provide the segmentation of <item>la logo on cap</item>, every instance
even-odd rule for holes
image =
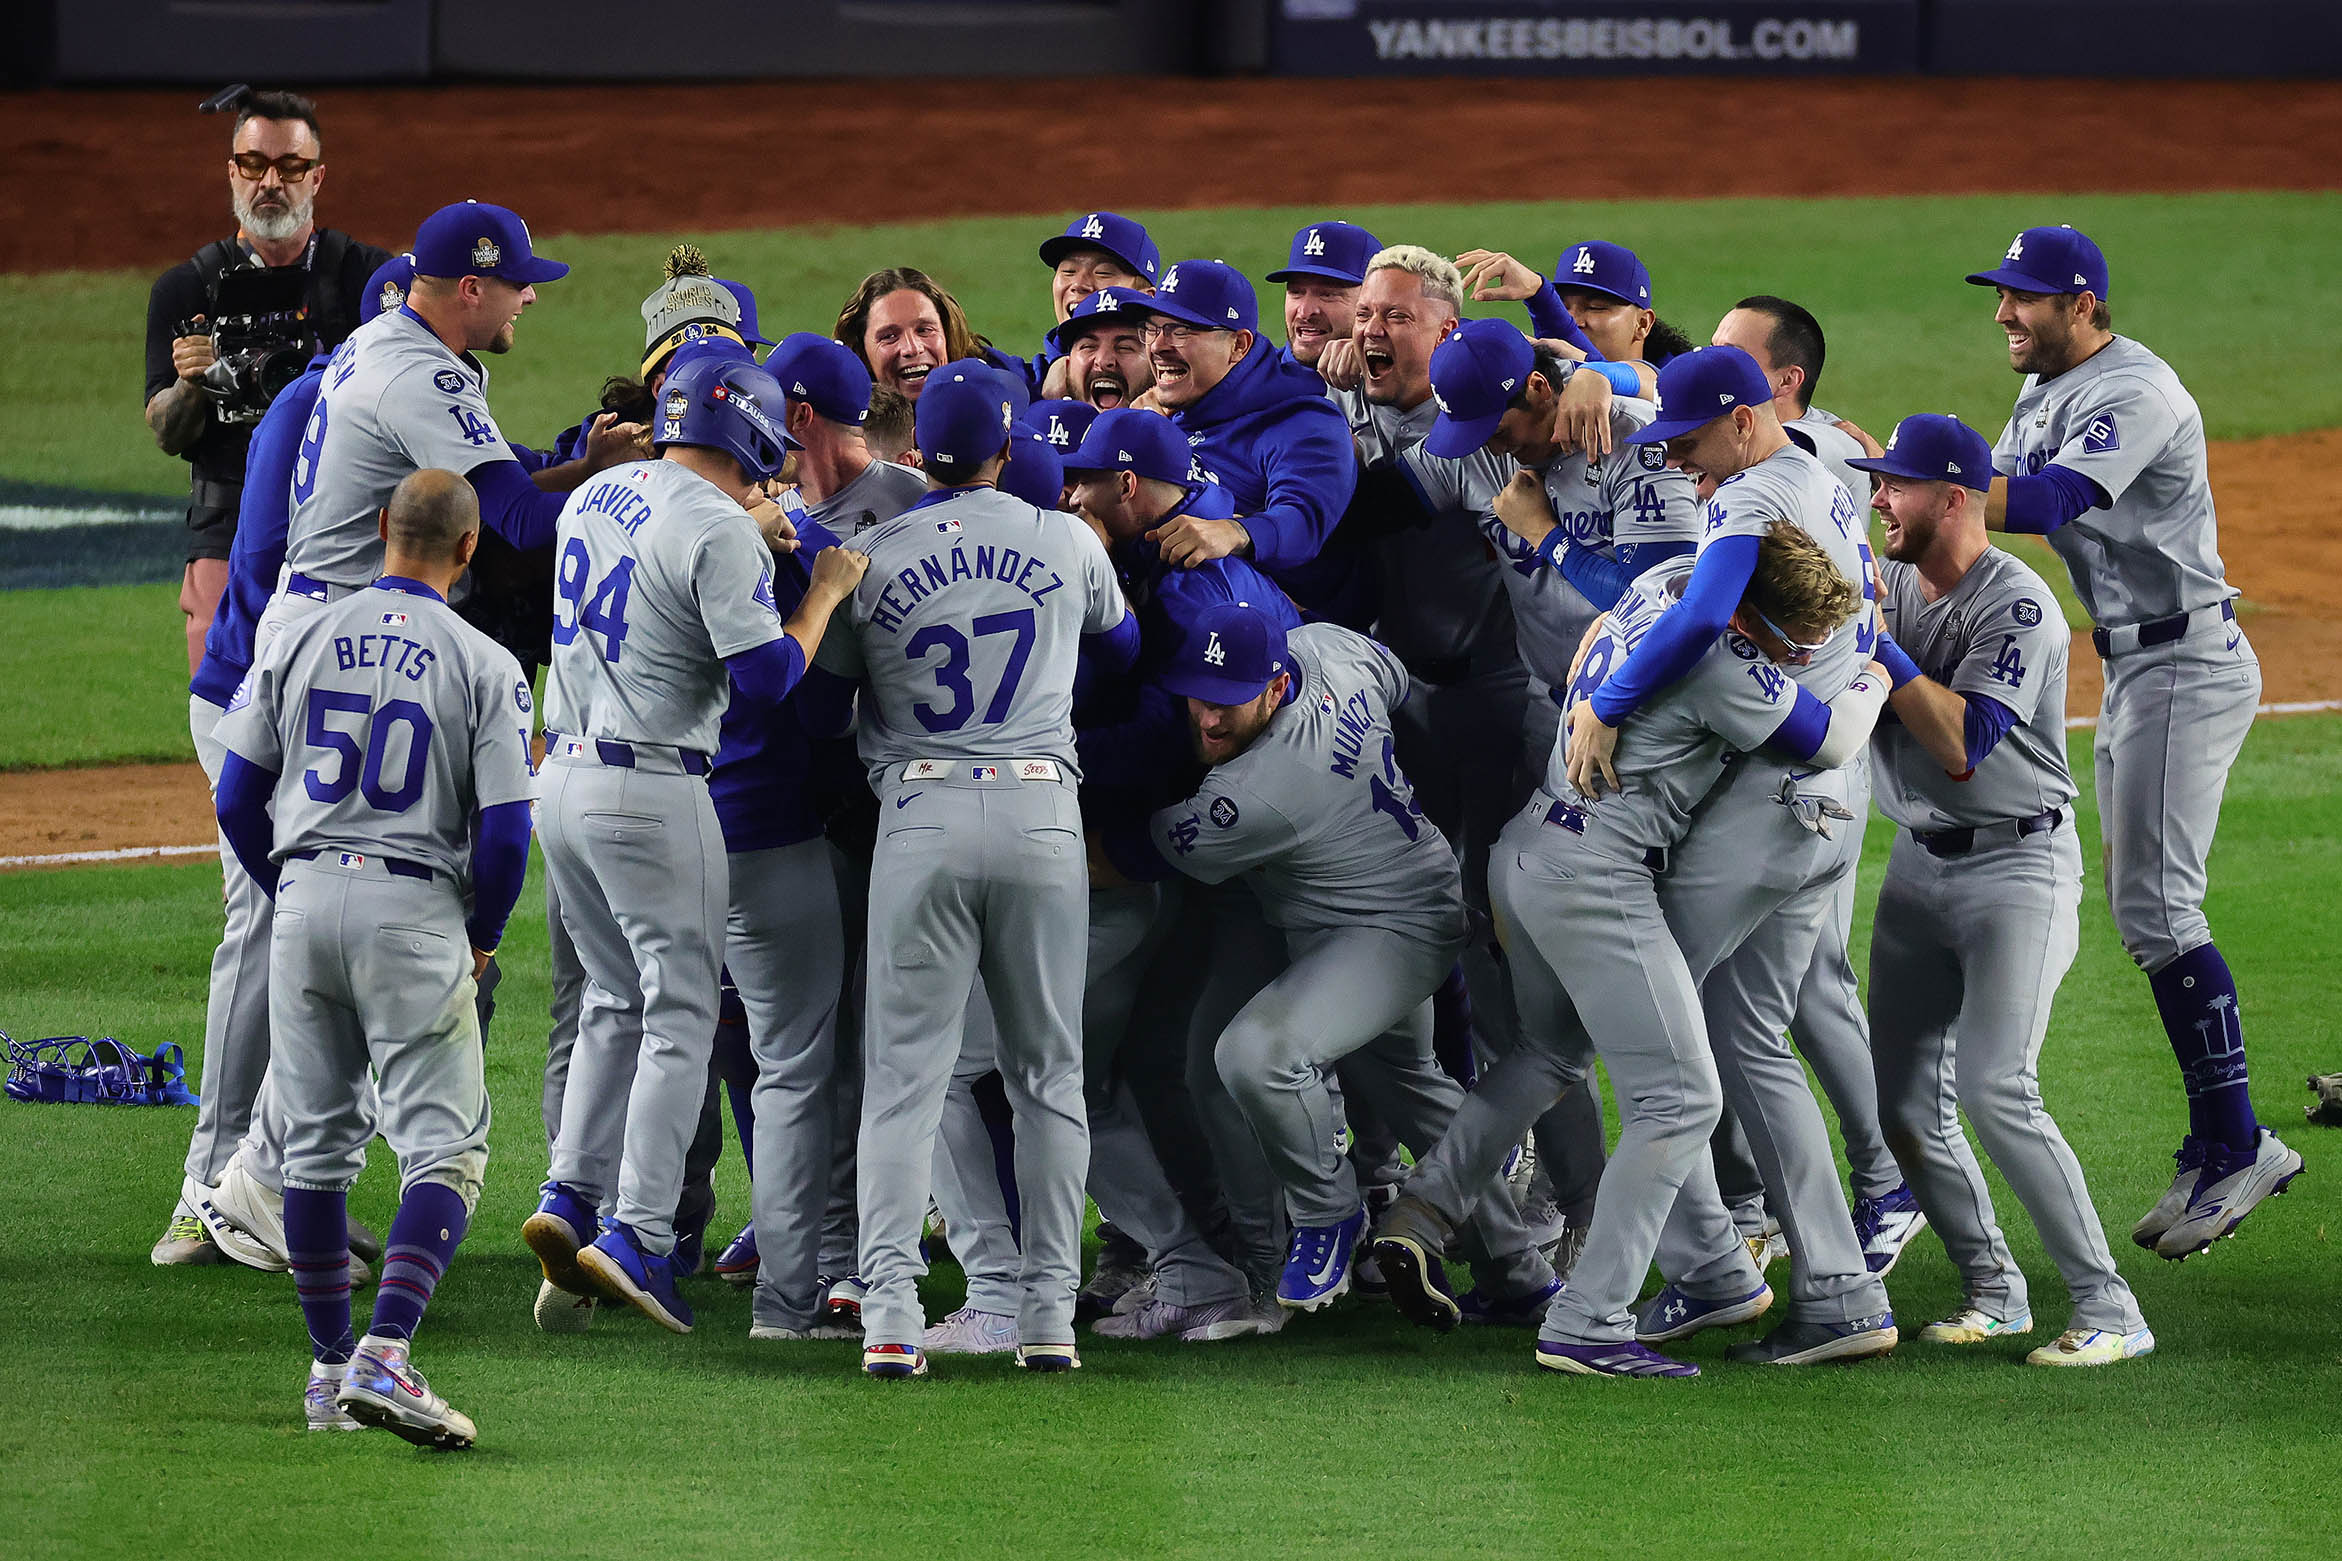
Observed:
[[[1303,248],[1303,255],[1308,256],[1322,256],[1325,248],[1319,229],[1311,228]]]
[[[1105,232],[1098,213],[1090,213],[1077,236],[1087,238],[1102,238]]]
[[[1226,660],[1226,653],[1217,633],[1217,631],[1208,631],[1209,641],[1202,654],[1205,661],[1215,666],[1224,665]]]
[[[2023,248],[2023,235],[2021,232],[2013,241],[2003,259],[2014,261],[2022,258]]]
[[[492,268],[499,263],[501,255],[499,246],[489,237],[483,236],[478,240],[473,249],[471,258],[474,265],[483,268]]]
[[[1177,287],[1179,267],[1175,264],[1165,274],[1161,285],[1164,292],[1175,292]]]
[[[1589,247],[1581,246],[1573,262],[1572,271],[1576,274],[1591,274],[1597,269],[1596,264]]]

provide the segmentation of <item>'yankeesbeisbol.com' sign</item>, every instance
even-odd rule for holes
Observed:
[[[1274,45],[1274,68],[1288,74],[1627,74],[1679,70],[1760,74],[1794,71],[1890,71],[1915,69],[1918,43],[1917,0],[1850,0],[1802,5],[1795,0],[1689,0],[1680,3],[1570,3],[1566,0],[1329,0],[1280,0]]]

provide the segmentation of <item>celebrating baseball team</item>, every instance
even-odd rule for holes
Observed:
[[[2130,1236],[2164,1260],[2202,1253],[2301,1173],[2303,1160],[2254,1117],[2235,984],[2201,908],[2223,789],[2262,686],[2219,556],[2200,414],[2169,366],[2111,327],[2109,261],[2072,227],[2028,228],[1973,275],[1977,344],[2024,377],[1999,439],[1918,409],[1883,444],[1817,406],[1825,331],[1808,307],[1759,292],[1697,330],[1655,312],[1665,284],[1618,241],[1575,239],[1545,270],[1493,249],[1447,257],[1328,217],[1260,279],[1208,257],[1170,261],[1137,221],[1086,211],[1037,246],[1056,324],[1027,359],[981,337],[940,279],[907,266],[869,275],[823,334],[759,335],[755,293],[678,245],[594,411],[544,452],[510,443],[490,409],[486,370],[564,273],[510,209],[468,200],[438,210],[367,285],[361,323],[273,403],[253,433],[227,580],[190,706],[224,841],[227,926],[212,968],[200,1117],[158,1264],[222,1260],[292,1274],[311,1347],[305,1423],[461,1448],[477,1434],[409,1359],[430,1295],[477,1215],[491,1131],[482,1042],[533,835],[543,856],[553,1002],[542,1106],[551,1155],[536,1208],[496,1216],[542,1263],[535,1321],[572,1351],[627,1312],[687,1335],[694,1283],[753,1286],[751,1337],[827,1365],[820,1340],[858,1340],[869,1377],[916,1378],[981,1353],[1042,1373],[1081,1367],[1081,1336],[1204,1343],[1298,1328],[1348,1294],[1378,1295],[1419,1326],[1524,1329],[1540,1368],[1589,1376],[1696,1377],[1671,1342],[1766,1322],[1725,1360],[1785,1367],[1885,1355],[1903,1340],[1886,1283],[1906,1245],[1931,1228],[1964,1280],[1965,1303],[1917,1336],[1948,1348],[2034,1331],[2033,1307],[1960,1113],[2055,1262],[2072,1310],[2029,1363],[2110,1366],[2156,1348],[2036,1072],[2059,984],[2078,952],[2084,867],[2064,738],[2069,630],[2051,587],[1991,533],[2040,534],[2065,560],[2106,672],[2094,768],[2112,921],[2152,990],[2187,1099],[2173,1180]],[[1848,944],[1872,803],[1893,823],[1863,1002]],[[402,1198],[380,1238],[345,1208],[376,1133],[397,1157]],[[733,1141],[753,1187],[749,1222],[714,1231],[713,1168]],[[930,1321],[918,1285],[945,1247],[967,1276],[964,1305]],[[1524,303],[1534,335],[1476,309]],[[1088,1203],[1106,1221],[1084,1277]]]

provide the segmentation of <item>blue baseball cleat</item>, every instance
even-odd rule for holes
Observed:
[[[1480,1326],[1539,1327],[1553,1299],[1562,1288],[1562,1281],[1555,1279],[1539,1290],[1523,1295],[1507,1297],[1492,1297],[1484,1290],[1476,1287],[1460,1298],[1458,1304],[1463,1323]]]
[[[1762,1281],[1755,1289],[1740,1297],[1711,1299],[1691,1296],[1671,1282],[1636,1310],[1637,1341],[1655,1345],[1687,1337],[1708,1329],[1735,1326],[1754,1320],[1772,1307],[1775,1292]]]
[[[1349,1289],[1351,1257],[1366,1229],[1367,1213],[1363,1205],[1354,1213],[1333,1226],[1295,1226],[1276,1294],[1279,1305],[1292,1310],[1314,1311],[1331,1304]]]
[[[746,1287],[757,1283],[760,1262],[754,1225],[750,1224],[722,1249],[715,1262],[715,1272],[718,1278],[736,1286]]]
[[[523,1224],[521,1233],[525,1244],[538,1257],[545,1280],[571,1295],[595,1295],[600,1288],[578,1268],[578,1253],[596,1239],[597,1221],[594,1206],[567,1185],[550,1181],[543,1185],[539,1206]]]
[[[692,1331],[693,1313],[676,1289],[672,1262],[668,1257],[647,1252],[640,1244],[631,1227],[617,1222],[577,1255],[578,1266],[602,1297],[627,1303],[670,1331],[687,1334]]]
[[[1869,1271],[1882,1278],[1894,1268],[1906,1246],[1928,1223],[1906,1181],[1877,1199],[1858,1198],[1852,1212],[1855,1229]]]
[[[1792,1319],[1782,1322],[1762,1338],[1728,1347],[1725,1358],[1739,1363],[1789,1366],[1871,1358],[1891,1353],[1899,1341],[1899,1332],[1891,1311],[1840,1323]]]
[[[1534,1356],[1539,1367],[1567,1374],[1613,1377],[1693,1378],[1701,1374],[1696,1365],[1671,1359],[1635,1341],[1583,1344],[1539,1338]]]
[[[868,1376],[881,1379],[904,1379],[929,1375],[929,1367],[924,1352],[916,1346],[903,1344],[880,1344],[867,1347],[863,1353],[862,1371]]]

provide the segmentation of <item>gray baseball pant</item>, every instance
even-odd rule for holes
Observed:
[[[1874,920],[1870,1012],[1881,1100],[1895,1152],[1909,1167],[1912,1190],[1963,1277],[1970,1305],[2004,1321],[2029,1314],[2027,1283],[2005,1244],[1983,1176],[1958,1122],[1959,1109],[2031,1217],[2073,1298],[2073,1327],[2128,1332],[2144,1326],[2137,1301],[2116,1268],[2077,1159],[2041,1102],[2037,1066],[2057,988],[2078,951],[2082,864],[2076,831],[2070,820],[2053,831],[2018,838],[2012,831],[1961,856],[1936,858],[1904,832],[1895,841]]]
[[[926,780],[909,789],[891,777],[880,787],[881,823],[870,883],[863,1118],[858,1143],[864,1330],[868,1343],[917,1345],[926,1326],[916,1286],[925,1269],[918,1245],[934,1170],[939,1123],[974,979],[981,970],[999,1027],[999,1066],[1014,1115],[1022,1242],[1020,1338],[1028,1344],[1071,1342],[1089,1142],[1081,1094],[1080,999],[1088,920],[1087,865],[1074,789],[1046,782]]]
[[[551,990],[547,1055],[541,1098],[541,1110],[548,1146],[558,1140],[569,1071],[586,984],[585,970],[562,916],[558,892],[549,870],[544,876]],[[614,1141],[604,1154],[614,1169],[618,1147]]]
[[[652,1254],[670,1253],[687,1152],[699,1125],[713,1043],[729,893],[726,854],[704,777],[651,765],[667,762],[663,751],[638,744],[633,768],[610,767],[585,757],[550,757],[543,768],[540,838],[566,926],[588,976],[549,1175],[599,1204],[611,1181],[605,1146],[620,1143],[614,1214]]]
[[[201,1059],[200,1100],[184,1168],[197,1183],[214,1187],[251,1123],[270,1059],[269,994],[271,902],[265,891],[249,876],[222,832],[219,837],[224,886],[225,924],[212,959]],[[198,696],[189,695],[190,731],[207,780],[216,789],[226,750],[213,733],[225,710]]]
[[[365,1096],[369,1063],[379,1078],[379,1128],[399,1160],[402,1192],[423,1180],[444,1183],[475,1207],[484,1175],[490,1114],[462,895],[444,874],[421,879],[393,874],[380,856],[326,852],[313,861],[287,862],[273,916],[270,998],[272,1030],[277,1040],[272,1076],[288,1117],[284,1170],[286,1186],[343,1192],[359,1177],[377,1122]]]
[[[999,1031],[981,975],[968,996],[961,1044],[951,1072],[937,1132],[931,1195],[944,1220],[952,1256],[959,1263],[966,1283],[965,1306],[991,1314],[1016,1317],[1022,1309],[1023,1275],[1018,1219],[1011,1216],[1008,1187],[1003,1186],[996,1139],[975,1094],[976,1085],[999,1068]]]
[[[1223,1080],[1216,1058],[1220,1039],[1237,1014],[1286,967],[1286,934],[1268,924],[1253,890],[1238,879],[1215,885],[1184,883],[1170,938],[1156,961],[1156,969],[1188,972],[1184,984],[1187,1002],[1188,1091],[1211,1148],[1229,1218],[1230,1255],[1260,1289],[1275,1286],[1282,1267],[1287,1241],[1285,1202],[1277,1180],[1248,1121]]]

